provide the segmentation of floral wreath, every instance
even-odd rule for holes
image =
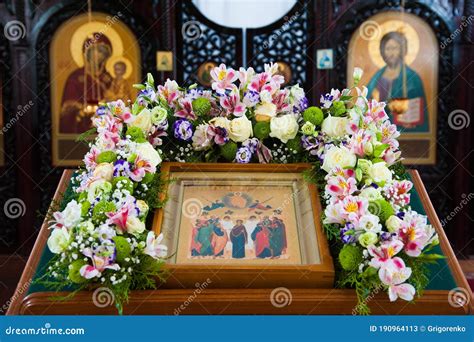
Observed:
[[[72,190],[65,194],[59,210],[53,213],[50,224],[51,232],[47,245],[54,255],[45,274],[37,281],[56,290],[72,285],[76,291],[97,286],[107,286],[114,294],[116,305],[120,313],[130,291],[136,289],[156,288],[157,280],[165,281],[166,275],[164,265],[169,248],[161,243],[163,236],[146,229],[147,213],[163,205],[156,196],[164,187],[159,168],[161,161],[198,162],[281,163],[308,162],[313,165],[306,178],[318,186],[324,211],[322,217],[324,230],[329,240],[333,241],[332,252],[337,258],[337,287],[355,287],[358,298],[357,313],[368,314],[367,300],[372,291],[387,290],[391,302],[399,298],[412,302],[416,293],[420,296],[428,283],[427,264],[443,256],[428,253],[438,242],[438,237],[426,217],[410,209],[410,193],[412,186],[401,163],[397,128],[390,121],[384,109],[385,103],[367,99],[367,88],[357,88],[363,71],[356,67],[354,74],[354,85],[351,89],[335,90],[321,97],[321,107],[309,107],[304,91],[298,85],[282,88],[284,77],[277,74],[278,64],[265,65],[264,73],[255,73],[253,68],[234,70],[222,64],[211,71],[212,90],[200,90],[194,85],[184,89],[171,79],[156,88],[150,73],[145,84],[134,85],[140,90],[135,102],[127,104],[120,100],[100,105],[93,120],[94,129],[83,134],[97,133],[84,160],[84,167],[72,178]]]

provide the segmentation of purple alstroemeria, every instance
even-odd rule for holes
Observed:
[[[241,147],[237,150],[236,157],[236,161],[239,163],[249,163],[252,157],[252,153],[251,150],[247,147]]]
[[[213,137],[214,142],[218,145],[223,145],[229,141],[229,137],[228,132],[225,128],[217,126],[209,125],[208,130],[208,134]]]
[[[190,141],[193,135],[193,126],[188,120],[182,119],[176,121],[173,125],[174,136],[178,139],[185,141]]]

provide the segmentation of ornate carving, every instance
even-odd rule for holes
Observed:
[[[438,97],[437,144],[437,164],[433,166],[416,166],[422,177],[425,185],[430,191],[430,196],[434,205],[437,210],[439,217],[446,217],[450,211],[449,186],[445,180],[451,169],[452,157],[447,149],[450,130],[447,124],[447,116],[454,107],[453,93],[450,87],[453,77],[453,44],[439,50],[439,90],[443,95]],[[367,1],[362,3],[357,2],[337,20],[335,29],[333,34],[335,45],[336,54],[335,58],[338,62],[335,67],[335,75],[338,87],[344,87],[346,83],[347,49],[352,35],[365,20],[378,13],[389,10],[400,11],[400,1],[381,2],[377,1]],[[449,16],[450,12],[442,8],[443,18],[432,9],[423,4],[416,2],[405,2],[405,12],[413,14],[425,20],[431,27],[439,42],[446,41],[451,33],[450,27],[453,19]]]
[[[286,63],[290,67],[292,76],[290,84],[299,84],[308,88],[309,83],[309,79],[312,73],[308,61],[308,54],[312,54],[308,50],[310,38],[311,2],[304,3],[297,3],[284,17],[272,24],[263,28],[251,29],[247,30],[247,62],[248,66],[253,66],[257,72],[262,72],[265,63],[281,61]]]
[[[242,31],[238,29],[234,29],[222,26],[212,22],[205,18],[193,4],[189,2],[181,2],[181,8],[178,13],[178,17],[176,31],[178,46],[177,64],[178,70],[183,72],[177,76],[185,84],[190,84],[198,82],[197,75],[198,68],[205,62],[214,62],[218,64],[223,63],[231,67],[238,68],[242,63],[241,55],[242,41]]]

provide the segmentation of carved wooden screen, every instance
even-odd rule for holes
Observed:
[[[181,8],[177,13],[177,62],[178,79],[186,84],[197,83],[202,86],[209,86],[209,71],[212,67],[223,63],[230,67],[237,68],[242,66],[242,30],[225,27],[211,21],[204,17],[196,7],[190,2],[184,1],[180,3]]]

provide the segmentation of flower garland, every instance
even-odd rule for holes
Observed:
[[[404,178],[404,170],[400,163],[396,126],[390,123],[384,109],[385,104],[367,99],[367,89],[356,88],[362,73],[357,68],[354,75],[355,83],[353,89],[335,90],[321,97],[321,107],[309,107],[303,90],[297,85],[283,89],[284,78],[277,74],[278,64],[265,65],[265,72],[257,73],[251,68],[236,71],[222,64],[211,71],[213,91],[197,89],[195,85],[184,89],[171,79],[156,88],[150,74],[144,84],[135,86],[140,90],[135,102],[127,104],[120,100],[101,105],[93,119],[94,131],[97,135],[84,159],[84,167],[73,179],[73,194],[63,201],[65,206],[52,214],[51,233],[47,243],[54,256],[49,263],[48,272],[38,281],[55,289],[70,285],[79,290],[93,286],[105,286],[113,291],[120,313],[131,289],[156,288],[156,278],[165,279],[164,263],[168,250],[161,242],[163,237],[146,230],[147,214],[162,205],[156,195],[164,185],[160,179],[159,166],[162,160],[186,162],[206,162],[269,163],[309,162],[315,165],[308,179],[319,184],[324,209],[323,224],[329,239],[340,238],[336,251],[341,270],[338,274],[339,286],[355,286],[359,299],[359,313],[369,313],[365,301],[371,291],[381,286],[388,291],[390,300],[402,299],[412,300],[416,291],[421,292],[425,285],[426,265],[440,256],[426,252],[437,243],[437,236],[425,217],[411,210],[409,205],[412,183]]]

